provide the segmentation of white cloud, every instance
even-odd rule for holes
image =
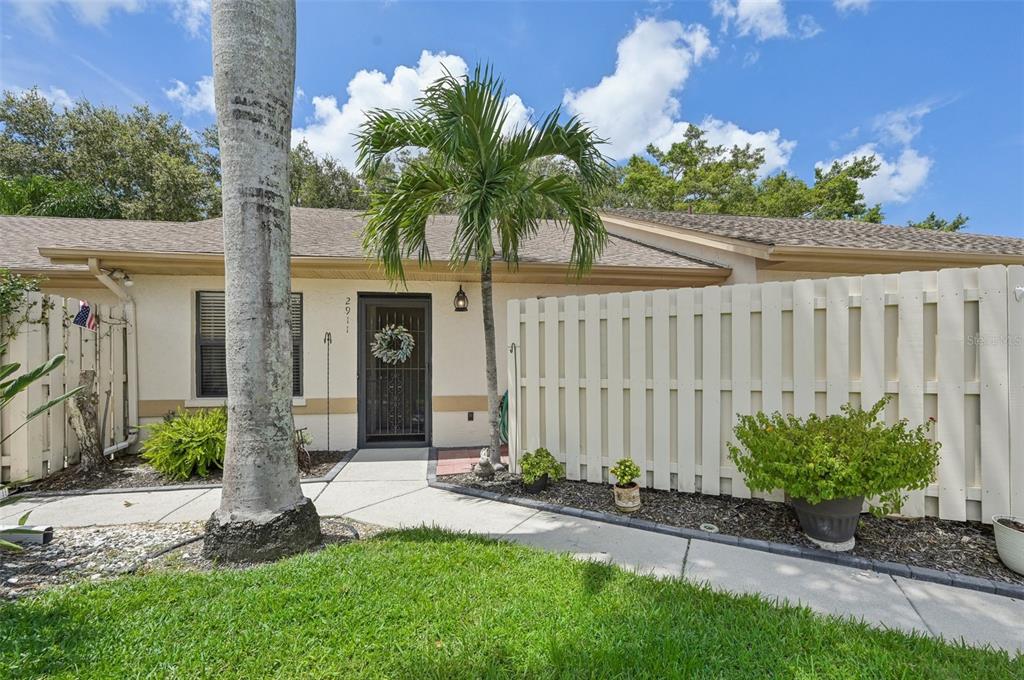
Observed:
[[[848,162],[854,158],[873,155],[881,166],[875,176],[859,182],[860,188],[868,205],[879,203],[902,203],[907,201],[925,184],[933,164],[933,160],[912,148],[904,148],[897,157],[890,159],[879,152],[876,144],[870,143],[862,146],[837,160]],[[817,163],[817,167],[829,167],[833,161]]]
[[[70,96],[66,90],[53,86],[46,88],[35,87],[37,93],[55,107],[67,109],[74,107],[74,99]],[[29,90],[21,87],[10,87],[9,89],[13,91],[16,96],[22,96]]]
[[[833,0],[833,4],[837,11],[843,13],[857,11],[866,12],[872,0]]]
[[[739,36],[752,36],[758,41],[780,38],[794,37],[804,39],[813,37],[822,32],[822,28],[812,16],[804,14],[798,17],[796,31],[792,33],[782,0],[711,0],[712,15],[722,19],[722,30],[727,32],[732,25]]]
[[[534,112],[532,108],[526,106],[518,94],[511,94],[506,97],[505,102],[508,114],[503,131],[504,134],[508,134],[531,124],[531,119]]]
[[[567,111],[579,115],[596,129],[599,135],[609,140],[603,152],[619,160],[642,151],[647,144],[670,133],[680,109],[680,101],[673,95],[682,88],[694,66],[715,54],[705,27],[700,25],[685,26],[679,22],[645,19],[638,22],[632,31],[618,43],[615,73],[603,77],[597,85],[576,91],[567,90],[563,100]]]
[[[211,0],[172,0],[172,14],[175,20],[184,27],[190,36],[196,37],[202,34],[208,26],[211,4]]]
[[[722,29],[727,30],[734,23],[738,34],[742,36],[753,35],[760,41],[775,38],[787,37],[789,33],[787,18],[781,0],[715,0],[711,0],[712,15],[722,17]]]
[[[905,145],[909,145],[922,129],[921,119],[933,110],[932,103],[922,103],[915,106],[891,111],[881,114],[874,119],[873,128],[883,137],[884,141]]]
[[[82,23],[97,27],[105,25],[112,13],[116,11],[122,11],[130,13],[139,12],[142,8],[142,2],[138,0],[65,0],[78,20]]]
[[[728,150],[734,146],[742,147],[748,144],[753,148],[764,148],[765,162],[757,173],[762,177],[787,166],[797,143],[795,141],[783,139],[779,129],[752,132],[742,129],[734,123],[724,121],[708,116],[697,126],[705,132],[705,137],[709,144],[717,146],[725,146]],[[659,149],[668,150],[673,143],[682,139],[688,125],[686,122],[677,122],[667,135],[654,142]]]
[[[8,0],[13,7],[17,16],[34,31],[47,37],[54,37],[57,18],[54,10],[59,6],[66,7],[79,23],[94,27],[104,27],[115,12],[136,13],[147,7],[170,7],[174,19],[179,23],[193,36],[199,35],[208,24],[210,8],[210,0],[165,0],[161,1],[147,0]]]
[[[798,17],[797,26],[797,35],[802,39],[806,39],[814,37],[824,30],[816,20],[810,15],[802,15]]]
[[[179,80],[174,80],[174,86],[164,90],[165,95],[171,100],[179,104],[185,114],[206,113],[212,115],[216,114],[214,94],[214,82],[212,76],[203,76],[195,85],[194,89]]]

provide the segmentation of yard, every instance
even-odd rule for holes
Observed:
[[[721,595],[683,582],[652,580],[615,569],[479,538],[424,529],[389,533],[261,567],[193,573],[172,570],[61,589],[0,606],[0,666],[5,676],[101,677],[128,676],[221,677],[289,676],[346,677],[945,677],[1012,678],[1024,674],[1024,660],[1010,661],[1005,653],[973,650],[813,615],[807,610],[777,607],[755,598]]]

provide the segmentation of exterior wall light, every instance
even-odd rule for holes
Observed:
[[[457,312],[464,312],[468,311],[468,298],[460,283],[459,289],[454,298],[454,310]]]

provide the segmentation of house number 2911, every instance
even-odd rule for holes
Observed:
[[[346,296],[345,308],[346,334],[350,333],[351,304],[351,296]]]

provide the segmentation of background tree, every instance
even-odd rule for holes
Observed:
[[[203,554],[232,561],[272,559],[311,547],[321,540],[319,519],[312,501],[304,496],[299,483],[293,430],[291,340],[289,326],[290,272],[290,222],[288,169],[295,68],[295,0],[214,0],[212,8],[213,71],[221,157],[225,256],[225,312],[228,426],[221,505],[207,523]]]
[[[822,219],[855,219],[878,222],[883,218],[880,206],[867,207],[858,182],[874,175],[880,167],[873,157],[857,158],[845,163],[836,161],[828,169],[816,168],[812,186],[797,176],[784,172],[759,178],[758,172],[765,162],[764,150],[747,145],[730,147],[709,144],[701,128],[690,125],[681,141],[674,143],[666,152],[650,144],[646,157],[635,155],[619,170],[619,182],[602,196],[602,203],[609,207],[631,207],[671,211],[693,211],[698,213],[770,216],[775,217],[812,217]]]
[[[370,203],[359,179],[329,156],[317,157],[304,139],[300,144],[291,150],[290,176],[291,198],[292,205],[316,208],[338,208],[365,209]]]
[[[492,261],[498,255],[513,267],[517,264],[521,244],[539,231],[544,213],[557,214],[555,221],[574,236],[570,266],[577,274],[587,271],[605,246],[607,233],[591,202],[594,193],[609,181],[609,164],[596,148],[601,140],[577,117],[560,124],[560,111],[556,109],[535,126],[528,125],[503,135],[508,116],[502,82],[488,69],[476,68],[471,78],[446,75],[429,87],[411,112],[376,110],[369,112],[357,140],[359,166],[367,177],[375,180],[384,160],[401,149],[425,149],[389,186],[373,191],[363,246],[378,257],[391,280],[404,281],[404,258],[416,256],[421,264],[430,260],[427,242],[428,217],[447,201],[453,206],[458,223],[448,257],[453,267],[464,267],[472,260],[480,267],[481,303],[484,332],[490,432],[489,456],[481,459],[479,470],[486,475],[500,463],[499,405],[492,286]],[[562,157],[572,164],[574,172],[566,172],[557,164],[549,164],[547,173],[534,170],[539,161]]]
[[[931,212],[927,217],[918,222],[908,221],[906,226],[945,232],[957,232],[965,228],[970,218],[960,213],[950,220],[939,218],[935,212]]]
[[[146,106],[137,106],[128,114],[81,100],[71,108],[58,110],[34,89],[21,93],[5,91],[0,99],[0,178],[33,188],[36,199],[20,206],[22,214],[64,214],[68,216],[119,217],[138,219],[195,220],[219,214],[219,201],[217,160],[200,135],[198,139],[180,123],[166,114],[153,112]]]

